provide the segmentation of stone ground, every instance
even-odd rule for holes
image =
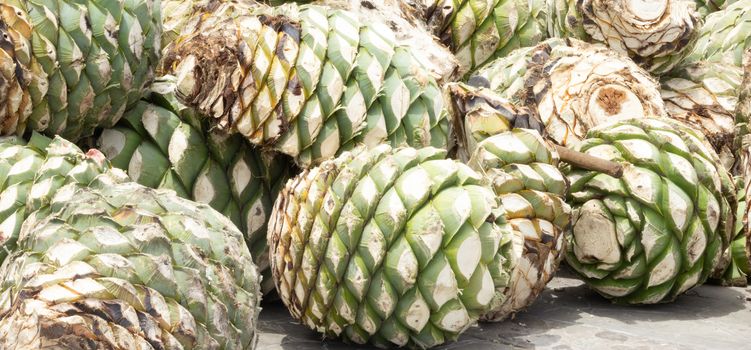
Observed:
[[[614,305],[590,290],[569,273],[563,272],[551,282],[541,297],[527,310],[517,315],[515,319],[495,324],[482,324],[470,329],[462,335],[458,342],[449,344],[439,349],[631,349],[657,350],[678,349],[751,349],[751,288],[730,288],[714,286],[702,286],[689,292],[674,303],[639,307]],[[260,322],[261,334],[258,348],[263,350],[278,349],[306,350],[319,349],[367,349],[367,347],[355,347],[333,340],[322,342],[320,336],[295,322],[280,303],[265,303]]]

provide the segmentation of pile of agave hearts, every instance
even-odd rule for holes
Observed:
[[[750,269],[747,197],[751,194],[751,52],[751,0],[727,1],[721,4],[685,1],[581,0],[506,2],[480,0],[366,1],[322,0],[303,5],[281,0],[116,0],[8,1],[0,4],[0,298],[0,348],[161,349],[250,349],[256,347],[260,299],[284,304],[295,319],[319,333],[351,343],[426,348],[455,340],[474,323],[502,321],[532,304],[564,260],[587,285],[614,302],[639,305],[669,302],[706,281],[745,286]]]

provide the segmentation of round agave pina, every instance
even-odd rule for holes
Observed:
[[[701,61],[680,66],[661,77],[661,93],[666,110],[671,118],[680,120],[702,132],[706,137],[720,156],[724,166],[729,170],[733,165],[733,145],[735,130],[735,118],[734,113],[738,99],[738,91],[742,77],[742,67],[713,62]]]
[[[382,145],[369,150],[359,148],[304,172],[288,182],[275,204],[269,231],[272,272],[280,297],[293,316],[312,329],[356,343],[371,343],[378,346],[409,346],[427,348],[455,339],[481,316],[503,304],[511,272],[518,257],[512,247],[513,235],[499,200],[481,176],[465,165],[446,158],[446,151],[433,148],[394,148]]]
[[[572,146],[579,142],[590,128],[605,123],[628,118],[665,114],[664,105],[660,96],[657,82],[646,72],[629,59],[599,45],[592,45],[573,39],[550,39],[532,48],[524,48],[514,52],[508,57],[495,60],[476,73],[476,79],[485,78],[491,90],[496,91],[500,96],[527,107],[542,123],[548,138],[563,146]]]
[[[588,285],[604,296],[618,302],[637,304],[648,304],[671,301],[684,292],[704,282],[716,269],[723,270],[728,261],[725,256],[733,230],[736,192],[727,172],[720,164],[719,158],[700,133],[684,124],[667,118],[638,118],[604,125],[590,131],[578,149],[586,154],[621,163],[624,167],[623,178],[617,179],[602,173],[572,168],[567,173],[571,186],[570,204],[574,207],[572,233],[567,236],[566,260]]]
[[[73,144],[59,137],[51,140],[41,135],[34,133],[28,143],[15,137],[4,137],[0,139],[0,263],[12,252],[16,250],[17,240],[24,220],[34,209],[44,205],[59,187],[69,182],[78,182],[86,185],[97,175],[102,173],[110,167],[100,152],[83,153]]]
[[[567,24],[563,28],[581,26],[591,41],[603,43],[620,54],[627,55],[644,68],[654,74],[662,74],[681,62],[690,51],[697,38],[701,19],[690,0],[664,0],[652,1],[630,0],[569,0],[570,4],[576,2],[576,14],[556,17],[558,21]]]
[[[177,94],[183,103],[206,115],[216,127],[231,133],[241,133],[254,144],[275,149],[292,156],[302,165],[314,164],[361,144],[373,146],[383,143],[398,145],[450,147],[449,120],[437,82],[412,54],[409,47],[395,44],[394,33],[381,21],[361,22],[354,13],[317,6],[285,6],[242,13],[230,18],[207,15],[196,33],[177,39],[165,52],[164,69],[177,77]]]
[[[0,135],[20,133],[30,129],[50,135],[57,134],[74,141],[82,137],[92,135],[96,126],[112,127],[126,109],[140,98],[144,88],[153,77],[153,72],[159,57],[161,27],[160,4],[158,0],[111,1],[95,0],[75,1],[67,0],[51,2],[45,1],[9,0],[0,4],[0,92]]]
[[[483,316],[483,320],[500,321],[530,305],[544,289],[556,271],[563,256],[564,231],[570,225],[571,207],[564,201],[568,190],[567,180],[558,168],[558,156],[549,147],[537,131],[526,129],[513,129],[515,130],[498,134],[479,142],[468,165],[491,180],[494,191],[498,195],[505,210],[510,227],[524,239],[514,246],[514,249],[521,252],[521,257],[515,265],[512,274],[506,300],[501,307],[495,308]]]
[[[207,206],[179,198],[173,192],[153,190],[132,182],[119,183],[101,175],[87,186],[72,183],[57,190],[48,203],[28,217],[21,230],[17,249],[0,268],[2,279],[0,286],[0,348],[126,349],[253,349],[257,341],[256,327],[260,301],[259,278],[241,234],[228,219]]]
[[[238,135],[228,136],[215,132],[206,132],[192,111],[177,103],[173,95],[174,83],[165,79],[152,86],[149,99],[141,101],[128,111],[115,128],[104,130],[97,141],[97,146],[111,162],[113,166],[125,170],[133,180],[148,187],[172,189],[181,197],[207,204],[231,219],[245,235],[246,241],[256,264],[264,276],[263,293],[269,293],[274,287],[270,273],[266,240],[267,224],[274,198],[289,177],[290,168],[282,157],[262,153]]]
[[[699,38],[690,54],[686,59],[687,62],[692,62],[706,60],[741,66],[744,52],[751,47],[751,0],[739,0],[721,10],[708,15],[699,33]]]

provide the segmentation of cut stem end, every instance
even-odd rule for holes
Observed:
[[[607,174],[615,178],[620,178],[623,174],[623,167],[621,164],[611,161],[592,156],[581,152],[575,151],[563,146],[555,145],[556,150],[559,155],[561,160],[578,167]]]

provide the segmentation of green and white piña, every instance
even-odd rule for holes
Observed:
[[[202,16],[202,22],[195,34],[182,36],[165,50],[164,70],[177,76],[177,95],[184,104],[201,112],[218,128],[229,133],[240,133],[254,144],[293,156],[303,166],[315,164],[362,144],[370,147],[383,143],[399,146],[450,148],[450,124],[438,84],[431,72],[418,62],[408,47],[396,44],[394,33],[380,21],[362,23],[355,13],[318,6],[301,6],[287,5],[276,8],[262,7],[246,11],[236,11],[233,15],[216,17],[213,13]],[[232,2],[219,5],[218,13],[227,12],[226,7],[240,6]]]
[[[92,135],[97,127],[113,127],[127,108],[139,100],[146,86],[153,78],[159,56],[161,29],[160,0],[154,0],[76,0],[48,1],[8,0],[0,4],[0,92],[0,135],[21,134],[30,129],[49,135],[60,135],[72,141]]]
[[[274,289],[270,273],[266,240],[267,225],[274,199],[291,172],[289,161],[283,156],[264,153],[251,145],[239,135],[231,136],[208,130],[203,119],[194,112],[178,103],[174,96],[174,82],[168,78],[162,78],[152,87],[148,99],[141,101],[126,113],[122,121],[115,128],[103,130],[96,144],[115,167],[125,170],[133,180],[148,187],[173,190],[181,197],[207,204],[231,219],[244,234],[254,260],[264,276],[263,291],[267,293]]]
[[[667,302],[705,281],[716,270],[723,270],[729,259],[728,249],[733,232],[735,200],[734,185],[715,152],[699,132],[679,122],[664,118],[639,118],[604,125],[590,131],[578,148],[584,153],[620,163],[624,166],[623,178],[618,179],[593,171],[571,168],[567,174],[571,183],[570,202],[574,208],[572,233],[567,240],[567,263],[597,292],[618,302],[641,304]]]
[[[11,231],[13,242],[4,242],[4,251],[9,254],[0,268],[0,315],[0,348],[146,349],[161,348],[204,348],[253,349],[257,341],[256,328],[260,297],[260,278],[241,234],[227,218],[209,207],[179,198],[173,192],[153,190],[130,181],[123,172],[110,168],[104,156],[94,149],[85,154],[72,144],[58,137],[52,141],[36,134],[28,146],[13,140],[0,141],[0,167],[10,182],[3,186],[2,196],[18,194],[14,187],[25,190],[25,196],[9,203],[15,205],[15,215],[24,222],[18,231]]]
[[[499,200],[480,175],[461,163],[446,158],[446,151],[433,148],[394,148],[383,144],[370,150],[360,148],[308,170],[289,182],[276,202],[269,232],[273,276],[281,298],[293,316],[312,329],[356,343],[370,343],[380,346],[409,346],[428,348],[455,339],[485,313],[502,305],[516,258],[512,245],[513,234]]]

